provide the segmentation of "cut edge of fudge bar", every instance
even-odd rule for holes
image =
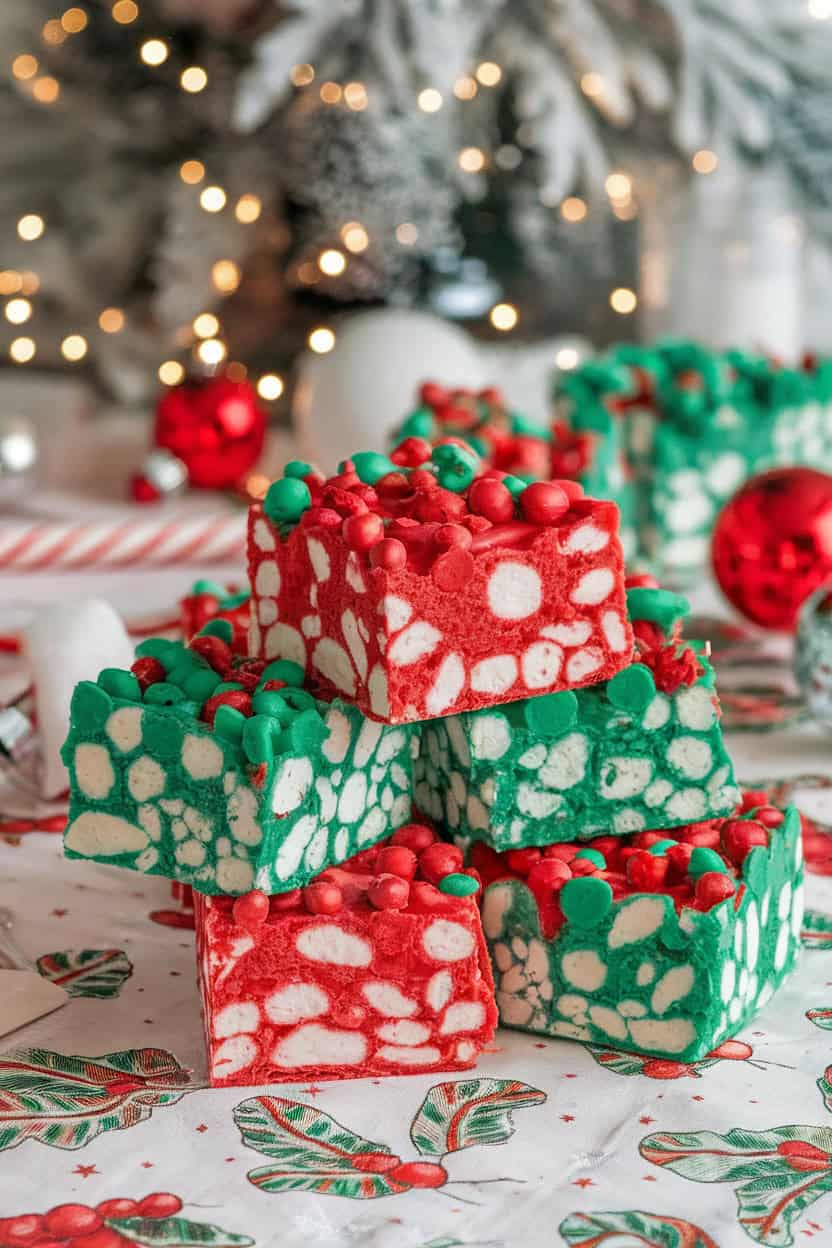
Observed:
[[[130,672],[108,668],[93,682],[82,682],[75,690],[64,757],[71,778],[71,804],[64,842],[68,858],[89,858],[179,880],[203,892],[243,893],[258,885],[272,892],[286,891],[389,834],[410,817],[411,765],[410,728],[382,726],[346,703],[320,704],[302,685],[303,672],[295,663],[237,659],[230,651],[231,625],[214,619],[191,645],[149,638]]]
[[[389,842],[364,852],[341,867],[328,869],[302,890],[276,898],[256,891],[237,899],[196,897],[197,957],[211,1082],[216,1086],[468,1070],[494,1034],[497,1016],[491,971],[476,899],[479,883],[476,873],[464,870],[460,851],[437,840],[429,827],[411,824],[399,829]]]
[[[389,458],[372,452],[357,453],[336,476],[322,482],[305,464],[291,465],[250,513],[249,564],[254,596],[250,651],[268,657],[285,657],[308,667],[325,695],[346,698],[385,723],[417,721],[564,688],[580,687],[611,676],[628,662],[633,642],[624,599],[624,576],[615,504],[586,498],[572,482],[525,482],[493,470],[475,479],[476,458],[468,448],[449,441],[435,447],[411,437]],[[557,637],[571,626],[583,629],[585,642],[567,655]]]
[[[482,846],[471,855],[484,880],[483,923],[493,961],[501,1025],[683,1060],[700,1058],[742,1028],[768,1001],[796,963],[803,907],[801,824],[797,811],[764,807],[727,819],[662,833],[639,833],[624,843],[613,838],[498,855]]]

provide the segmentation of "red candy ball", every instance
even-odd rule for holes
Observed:
[[[247,381],[236,382],[219,376],[204,380],[189,380],[166,391],[158,402],[153,440],[155,446],[169,450],[186,464],[190,485],[197,488],[232,489],[258,461],[263,449],[266,427],[266,413],[258,404],[256,392]]]
[[[566,492],[560,485],[553,482],[542,481],[529,484],[520,495],[520,503],[524,516],[529,522],[542,525],[550,525],[556,523],[570,508],[570,499]]]
[[[260,890],[252,890],[252,891],[235,899],[232,908],[234,923],[247,929],[259,927],[268,917],[270,905],[268,896]]]
[[[498,480],[490,478],[481,478],[472,483],[468,492],[468,505],[473,513],[483,515],[494,523],[504,523],[514,518],[514,500],[509,490]]]
[[[421,402],[431,407],[444,404],[448,401],[448,393],[447,389],[437,383],[429,382],[424,382],[420,388],[420,398]]]
[[[436,836],[432,829],[425,825],[416,823],[412,823],[402,826],[395,831],[391,838],[391,844],[398,846],[404,846],[418,854],[436,841]]]
[[[381,848],[378,852],[376,859],[375,868],[378,873],[395,875],[407,880],[412,880],[415,875],[417,867],[417,858],[413,850],[403,845],[389,845]]]
[[[136,677],[140,687],[143,693],[151,684],[165,681],[166,677],[165,669],[159,660],[150,656],[138,658],[132,665],[130,670]]]
[[[452,523],[461,519],[466,513],[466,504],[463,497],[436,485],[434,489],[425,492],[420,491],[413,505],[413,516],[418,522],[443,524]]]
[[[182,1200],[173,1193],[151,1193],[139,1202],[139,1215],[151,1219],[172,1217],[182,1209]]]
[[[541,861],[542,851],[536,847],[530,847],[509,851],[506,855],[506,864],[510,869],[518,874],[526,876],[537,863]]]
[[[415,468],[431,459],[431,445],[426,439],[414,436],[404,439],[394,450],[390,456],[391,461],[400,466]]]
[[[85,1205],[69,1203],[52,1208],[45,1216],[44,1224],[47,1231],[57,1239],[88,1235],[102,1226],[102,1218],[99,1212]]]
[[[405,908],[408,904],[410,891],[409,881],[393,874],[381,874],[370,883],[368,890],[368,899],[375,908],[380,910],[399,909]]]
[[[773,828],[778,827],[784,822],[784,815],[782,811],[772,806],[763,806],[756,810],[754,816],[755,821],[762,824],[765,828]]]
[[[323,881],[317,881],[306,886],[303,890],[303,900],[308,911],[317,914],[334,914],[339,913],[343,906],[343,894],[339,886],[335,883]]]
[[[471,532],[461,524],[446,524],[439,527],[434,533],[433,538],[435,545],[443,549],[450,549],[456,546],[466,550],[471,546],[473,539]]]
[[[714,530],[711,552],[714,571],[723,593],[736,608],[754,622],[766,628],[793,631],[799,608],[809,595],[832,576],[832,476],[806,467],[777,468],[750,479],[721,511]]]
[[[543,890],[559,890],[567,880],[572,879],[572,872],[569,865],[562,859],[551,857],[542,860],[535,864],[529,872],[528,881],[530,888],[535,892]]]
[[[351,516],[343,522],[342,533],[346,546],[351,549],[360,552],[369,550],[382,540],[384,532],[384,525],[380,516],[372,512],[367,512],[363,514]]]
[[[407,550],[404,544],[396,538],[385,538],[372,547],[370,554],[370,563],[372,567],[392,572],[404,568],[407,562]]]
[[[668,870],[668,859],[659,855],[653,855],[645,850],[641,850],[626,859],[626,876],[631,887],[641,892],[656,892],[661,890]]]
[[[252,714],[251,695],[244,690],[227,690],[206,700],[202,708],[200,718],[213,727],[215,716],[220,706],[226,705],[231,707],[247,717]]]
[[[464,862],[462,850],[456,846],[440,842],[436,842],[423,850],[419,856],[419,866],[422,876],[431,883],[437,883],[447,875],[461,871]]]
[[[715,905],[734,895],[736,887],[732,878],[718,871],[704,873],[697,879],[695,887],[695,898],[696,908],[702,910],[709,910]]]
[[[765,827],[755,820],[729,820],[721,827],[721,836],[722,846],[725,854],[732,863],[737,866],[741,865],[752,848],[756,846],[768,846],[768,835]]]
[[[212,635],[202,635],[193,638],[190,643],[189,648],[206,660],[215,672],[224,675],[231,667],[233,655],[230,646],[220,638]]]

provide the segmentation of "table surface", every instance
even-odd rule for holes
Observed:
[[[504,1030],[469,1078],[426,1076],[215,1090],[207,1089],[191,932],[153,922],[149,914],[172,905],[168,883],[92,864],[64,862],[55,833],[0,838],[0,906],[11,911],[14,939],[28,956],[73,986],[68,1005],[0,1041],[0,1215],[42,1214],[68,1201],[93,1207],[106,1200],[172,1192],[183,1204],[178,1216],[125,1220],[122,1234],[141,1244],[396,1246],[577,1245],[581,1248],[727,1248],[734,1245],[832,1244],[832,1058],[827,1030],[832,1024],[832,879],[808,875],[808,907],[828,917],[828,943],[820,923],[791,981],[742,1034],[736,1057],[644,1073],[638,1059],[603,1065],[583,1045]],[[391,1151],[406,1161],[419,1159],[410,1127],[430,1089],[443,1082],[464,1084],[455,1091],[471,1101],[484,1094],[519,1107],[498,1117],[500,1143],[468,1146],[441,1158],[448,1180],[440,1187],[369,1195],[386,1185],[380,1181],[347,1184],[348,1196],[320,1190],[314,1142],[333,1118],[343,1140],[363,1136],[361,1151]],[[830,738],[816,727],[728,735],[738,778],[747,782],[830,772]],[[249,1146],[234,1115],[241,1105],[259,1097],[281,1098],[242,1112],[292,1113],[287,1101],[311,1108],[294,1119],[305,1138],[292,1160],[305,1190],[266,1190],[248,1177],[277,1159]],[[193,568],[73,581],[73,593],[107,596],[122,610],[164,608],[195,579]],[[3,602],[40,604],[65,593],[66,580],[32,576],[3,579]],[[795,797],[805,812],[832,822],[832,792],[797,788]],[[88,1248],[115,1248],[121,1241],[112,1233],[89,1240]],[[100,953],[83,967],[72,961],[84,949]],[[676,1148],[655,1136],[687,1136]],[[67,1240],[65,1231],[48,1239],[50,1248]]]

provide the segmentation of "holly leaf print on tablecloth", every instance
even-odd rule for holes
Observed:
[[[79,1149],[103,1131],[126,1129],[148,1118],[155,1107],[177,1102],[188,1089],[190,1074],[170,1052],[153,1048],[132,1049],[95,1057],[73,1056],[40,1049],[19,1049],[0,1055],[0,1150],[14,1147],[29,1138],[51,1146],[66,1149]]]
[[[559,1226],[559,1233],[570,1248],[618,1248],[638,1244],[640,1248],[718,1248],[716,1242],[698,1226],[680,1219],[633,1210],[624,1212],[572,1213]]]
[[[512,1110],[543,1104],[546,1100],[546,1093],[518,1081],[490,1078],[471,1079],[435,1085],[428,1093],[413,1121],[410,1134],[414,1145],[421,1154],[440,1156],[479,1144],[502,1144],[515,1133]]]
[[[806,1011],[806,1018],[819,1028],[826,1030],[832,1030],[832,1007],[819,1007]]]
[[[37,960],[37,969],[41,976],[64,989],[70,997],[117,998],[123,984],[132,974],[134,968],[124,951],[115,949],[102,950],[69,950],[43,955]]]
[[[816,910],[806,910],[804,914],[801,926],[800,942],[807,949],[832,949],[832,916]]]
[[[734,1128],[723,1135],[708,1131],[688,1134],[658,1133],[641,1140],[640,1151],[645,1159],[693,1181],[713,1183],[723,1182],[736,1184],[739,1224],[753,1240],[773,1248],[786,1248],[793,1243],[792,1222],[819,1197],[832,1190],[832,1128],[787,1125],[760,1132]]]
[[[212,1224],[194,1222],[189,1219],[177,1216],[162,1219],[137,1217],[119,1218],[105,1218],[105,1225],[140,1248],[191,1248],[196,1245],[202,1248],[250,1248],[255,1242],[251,1237],[230,1233]]]
[[[234,1110],[234,1120],[246,1145],[274,1159],[275,1164],[250,1171],[246,1177],[256,1186],[270,1193],[302,1190],[362,1199],[371,1199],[409,1190],[409,1184],[395,1182],[388,1173],[400,1165],[400,1159],[385,1146],[363,1138],[342,1125],[325,1113],[305,1104],[281,1097],[261,1096],[242,1101]]]

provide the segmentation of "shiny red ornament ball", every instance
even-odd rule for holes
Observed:
[[[793,631],[799,608],[812,592],[832,576],[832,476],[807,467],[778,468],[751,478],[723,508],[713,532],[711,555],[715,575],[725,596],[741,613],[763,628]]]
[[[186,464],[190,486],[195,488],[228,489],[236,487],[257,462],[263,450],[266,428],[266,414],[258,404],[255,389],[245,381],[234,381],[222,376],[205,379],[190,379],[166,391],[158,401],[153,441],[155,446],[169,450]]]

